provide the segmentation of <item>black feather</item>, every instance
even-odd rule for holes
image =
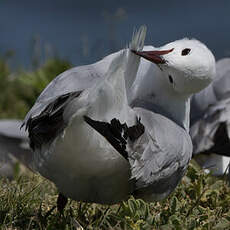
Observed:
[[[221,155],[230,156],[230,151],[229,153],[230,147],[230,141],[228,135],[227,124],[225,122],[221,122],[214,136],[213,142],[214,140],[214,146],[209,149],[209,153],[213,153]]]
[[[63,117],[63,113],[65,108],[72,99],[77,97],[80,95],[81,91],[76,91],[78,92],[73,92],[65,94],[59,97],[52,102],[37,116],[29,119],[27,123],[26,124],[26,129],[28,129],[30,141],[30,146],[33,150],[36,148],[40,148],[42,144],[48,143],[49,142],[53,140],[57,135],[61,133],[66,126],[67,124],[64,123]]]
[[[109,143],[127,160],[128,160],[128,154],[126,150],[127,141],[128,137],[133,142],[139,138],[144,132],[144,126],[141,124],[140,119],[137,119],[137,124],[131,127],[127,127],[126,123],[122,124],[120,122],[118,119],[114,118],[109,122],[98,121],[94,120],[87,116],[84,116],[84,120],[93,128],[103,136],[104,136]]]

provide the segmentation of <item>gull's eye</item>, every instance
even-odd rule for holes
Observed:
[[[184,56],[188,55],[190,53],[191,49],[190,48],[186,48],[182,50],[181,55]]]

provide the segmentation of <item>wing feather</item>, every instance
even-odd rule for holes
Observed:
[[[154,200],[162,199],[173,191],[181,179],[184,174],[192,155],[192,145],[191,140],[187,132],[182,128],[170,120],[163,116],[137,107],[135,110],[140,117],[141,121],[145,128],[145,132],[139,140],[139,142],[145,142],[143,148],[143,152],[139,151],[138,144],[132,146],[132,155],[136,155],[136,157],[130,156],[130,161],[132,168],[132,179],[136,179],[136,188],[133,195],[147,199]]]

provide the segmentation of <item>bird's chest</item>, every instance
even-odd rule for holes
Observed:
[[[118,201],[128,195],[130,190],[130,184],[129,180],[130,176],[130,167],[128,162],[108,143],[106,139],[93,129],[84,121],[82,117],[75,117],[70,124],[65,130],[65,134],[61,137],[58,138],[53,152],[40,170],[40,173],[54,182],[63,194],[76,200],[84,200],[88,202],[113,203]]]

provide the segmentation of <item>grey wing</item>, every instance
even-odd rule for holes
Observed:
[[[9,119],[1,119],[0,122],[0,135],[1,135],[13,138],[26,139],[28,138],[28,133],[26,131],[22,130],[20,130],[20,128],[23,122],[21,120]]]
[[[6,119],[4,120],[0,120],[0,162],[4,163],[5,166],[6,162],[10,164],[16,162],[12,160],[12,155],[18,159],[20,161],[27,166],[30,164],[32,155],[30,150],[29,145],[28,133],[22,130],[20,130],[20,126],[22,125],[22,121],[18,120],[12,120]]]
[[[170,194],[175,188],[183,176],[191,158],[192,154],[192,145],[190,137],[185,130],[170,120],[163,116],[140,108],[135,108],[135,110],[145,128],[145,133],[138,140],[133,147],[133,153],[130,157],[130,161],[132,168],[132,178],[136,180],[136,187],[134,193],[135,196],[148,200],[161,200]],[[143,154],[138,154],[138,152]]]
[[[119,51],[109,55],[100,61],[95,63],[91,65],[79,66],[66,71],[59,75],[52,81],[48,85],[43,91],[37,99],[35,103],[31,109],[27,114],[24,120],[26,124],[29,119],[38,115],[51,103],[59,97],[73,92],[82,91],[86,89],[90,88],[102,77],[104,77],[112,60],[123,51]]]
[[[39,115],[31,117],[27,120],[26,125],[26,130],[28,130],[28,133],[30,141],[30,146],[34,151],[37,147],[39,150],[42,146],[42,145],[50,143],[61,133],[62,133],[68,122],[64,120],[63,114],[67,106],[72,102],[74,98],[78,98],[80,95],[82,91],[77,91],[75,92],[67,93],[60,96],[46,106],[39,114]]]
[[[216,63],[217,77],[217,78],[213,84],[214,86],[213,85],[214,92],[218,100],[225,99],[223,98],[229,97],[230,93],[230,58],[223,58],[225,59],[221,59]]]
[[[66,71],[59,75],[52,81],[50,82],[37,99],[35,103],[31,109],[26,116],[24,122],[25,123],[30,119],[28,118],[34,117],[40,114],[46,107],[47,106],[59,97],[61,96],[72,92],[81,91],[91,87],[103,74],[101,70],[97,66],[97,64],[93,64],[95,65],[91,65],[76,67]]]
[[[216,63],[217,75],[215,81],[207,88],[194,96],[193,96],[191,104],[191,124],[190,135],[191,135],[194,147],[194,151],[193,154],[204,153],[215,153],[230,156],[229,150],[230,146],[229,139],[229,132],[230,102],[230,58],[225,58],[220,60]]]
[[[193,95],[191,99],[190,116],[190,126],[191,126],[200,119],[202,119],[206,111],[211,104],[215,104],[217,101],[217,99],[213,88],[213,84],[210,84],[209,86],[200,92],[196,94]]]
[[[190,115],[191,121],[191,125],[193,125],[197,120],[202,119],[207,110],[209,106],[216,104],[219,100],[221,100],[230,96],[230,58],[225,58],[218,61],[217,60],[216,67],[216,77],[214,81],[206,88],[200,92],[194,95],[193,96],[191,102],[191,111]]]
[[[194,154],[203,153],[214,153],[222,155],[230,156],[230,143],[229,139],[230,135],[230,98],[226,98],[209,107],[206,112],[203,118],[198,121],[191,127],[190,132],[191,137],[193,142],[194,150]]]

